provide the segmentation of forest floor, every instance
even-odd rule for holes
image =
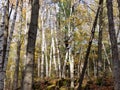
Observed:
[[[74,85],[75,83],[75,88],[73,89],[70,88],[70,80],[69,78],[63,79],[63,78],[61,79],[47,79],[39,80],[35,81],[33,86],[33,90],[77,90],[78,84],[78,79],[75,79]],[[112,77],[100,77],[97,79],[89,80],[88,82],[88,79],[85,79],[83,83],[83,90],[114,90],[113,84],[113,80]]]

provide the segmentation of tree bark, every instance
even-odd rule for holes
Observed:
[[[105,47],[104,43],[102,43],[105,55],[105,56],[107,60],[108,65],[110,72],[112,72],[111,65],[107,52]]]
[[[45,56],[45,35],[44,22],[44,16],[43,13],[41,17],[42,23],[42,38],[41,51],[42,56],[41,57],[41,78],[45,77],[44,76],[44,68]]]
[[[98,55],[97,68],[97,77],[99,77],[99,72],[101,68],[102,60],[102,38],[103,24],[103,3],[102,3],[99,16],[99,28],[98,41]]]
[[[120,72],[119,74],[120,69],[120,65],[119,56],[117,42],[117,37],[115,31],[114,23],[113,16],[113,3],[112,5],[113,0],[108,0],[106,1],[107,5],[107,13],[108,17],[109,31],[110,38],[111,44],[112,54],[113,68],[113,72],[114,84],[114,88],[115,90],[119,90],[120,88]]]
[[[16,90],[18,88],[18,84],[19,72],[19,66],[20,58],[21,44],[21,37],[22,23],[22,12],[23,4],[23,0],[19,1],[21,2],[20,11],[20,29],[18,30],[19,38],[18,36],[17,47],[17,53],[16,51],[17,54],[15,62],[16,66],[15,64],[15,70],[13,80],[14,78],[13,83],[13,90]]]
[[[34,67],[33,69],[34,65],[34,54],[35,50],[36,36],[37,32],[38,22],[39,8],[39,0],[34,0],[30,3],[32,3],[32,9],[31,16],[31,20],[28,33],[28,39],[27,48],[26,57],[27,55],[26,59],[25,68],[24,67],[23,77],[22,90],[32,90],[33,81],[33,77]]]
[[[119,15],[118,13],[119,21],[119,23],[117,35],[117,38],[119,38],[120,30],[120,0],[117,0],[118,6]]]
[[[7,50],[5,49],[7,49],[7,45],[8,33],[9,21],[9,0],[7,0],[6,12],[5,19],[5,24],[4,37],[4,45],[3,58],[3,63],[4,63]]]
[[[119,16],[119,23],[117,35],[118,44],[119,54],[119,60],[120,58],[120,0],[117,0],[118,4]]]
[[[82,84],[86,70],[88,62],[88,58],[90,53],[92,43],[94,36],[95,30],[97,23],[97,21],[99,13],[101,7],[100,7],[103,2],[103,0],[99,0],[99,7],[98,7],[96,15],[95,20],[93,24],[92,30],[91,31],[91,35],[88,46],[85,57],[84,65],[82,69],[82,72],[80,76],[78,89],[79,90],[83,89],[82,88]]]
[[[10,34],[7,41],[7,45],[6,50],[4,62],[4,70],[6,71],[8,60],[10,48],[11,43],[13,35],[15,24],[16,19],[17,15],[17,11],[19,2],[19,0],[17,0],[16,3],[15,12],[13,17],[13,21],[11,25],[10,32]]]
[[[6,26],[7,22],[6,24],[7,17],[6,19],[7,16],[5,15],[9,12],[7,12],[8,4],[8,0],[6,0],[5,2],[4,0],[4,5],[3,9],[2,16],[0,24],[0,90],[3,90],[4,88],[4,84],[5,74],[5,70],[3,69],[4,67],[4,62],[5,48],[5,40],[4,42],[5,38],[5,33],[4,33],[7,29],[5,28],[9,26]]]
[[[47,46],[45,41],[45,58],[46,70],[46,77],[50,76],[47,74],[49,74],[48,67],[48,61],[47,50]]]

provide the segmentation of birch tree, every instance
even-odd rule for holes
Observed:
[[[16,65],[15,66],[14,78],[13,83],[13,90],[16,90],[18,88],[18,84],[19,72],[19,68],[20,58],[21,44],[21,38],[22,24],[22,14],[23,4],[23,0],[19,1],[21,2],[20,5],[20,27],[18,31],[19,36],[18,34],[17,47],[17,51],[16,52],[17,54],[15,62]]]
[[[4,66],[4,70],[6,70],[8,61],[9,54],[10,48],[11,43],[14,31],[15,23],[17,15],[17,11],[19,2],[19,0],[16,0],[16,5],[14,14],[12,24],[11,24],[9,36],[7,42],[6,52],[5,57]]]
[[[47,20],[47,5],[46,5],[46,1],[44,1],[42,2],[42,6],[41,6],[41,23],[42,23],[41,28],[42,29],[42,35],[41,36],[42,36],[41,53],[42,55],[41,55],[41,78],[43,78],[45,75],[46,74],[46,77],[48,77],[48,58],[47,58],[47,45],[46,45],[46,37],[45,37],[45,33],[46,33],[46,20]],[[47,67],[44,67],[44,65]],[[44,70],[46,71],[44,72]],[[43,9],[45,9],[43,10]],[[46,70],[45,69],[46,69]]]
[[[58,69],[57,64],[56,60],[57,62],[56,57],[56,51],[55,38],[55,26],[53,25],[57,25],[55,23],[55,16],[53,15],[56,15],[55,8],[54,10],[55,6],[52,6],[50,9],[50,24],[51,38],[51,42],[50,55],[50,63],[49,61],[50,67],[49,72],[49,76],[51,76],[51,72],[52,68],[51,66],[53,66],[54,70],[53,70],[55,75],[59,76],[58,75]],[[53,63],[52,61],[53,59]]]
[[[41,78],[45,77],[44,76],[44,67],[45,55],[45,34],[44,23],[44,19],[43,15],[44,17],[43,13],[41,17],[42,25],[42,38],[41,51],[42,49],[41,54],[42,52],[41,59]]]
[[[56,39],[55,37],[56,47],[57,57],[58,69],[58,75],[60,79],[61,77],[61,66],[60,57],[60,53],[58,41],[57,34],[57,27],[56,29],[57,24],[55,27],[55,33]],[[56,20],[56,22],[57,22],[57,21]]]
[[[32,90],[33,80],[33,74],[34,70],[33,69],[34,63],[34,59],[35,45],[36,39],[37,29],[38,23],[39,9],[39,0],[33,0],[31,3],[32,7],[31,18],[31,20],[28,33],[28,37],[27,50],[26,54],[27,58],[26,56],[26,61],[23,75],[24,77],[23,76],[23,81],[22,90]]]
[[[5,25],[4,36],[4,47],[3,58],[3,62],[5,60],[7,49],[6,51],[7,47],[7,43],[8,35],[9,23],[10,16],[9,13],[9,0],[6,0],[7,4],[6,9],[5,21]],[[12,8],[11,9],[12,11]]]

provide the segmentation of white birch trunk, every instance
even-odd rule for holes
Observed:
[[[52,60],[52,43],[51,45],[50,54],[49,67],[49,78],[51,76],[51,72]]]
[[[93,60],[94,68],[94,76],[96,79],[97,70],[95,60],[93,56]]]
[[[48,70],[48,63],[47,50],[47,46],[45,42],[45,61],[46,65],[45,63],[46,69],[46,76],[47,78],[49,73]]]
[[[60,58],[60,54],[58,42],[57,37],[56,38],[56,43],[57,47],[56,45],[57,53],[58,65],[58,75],[60,79],[61,77],[61,65]]]
[[[20,29],[18,31],[19,36],[17,42],[17,53],[16,51],[17,54],[15,64],[16,64],[15,67],[14,77],[12,78],[14,78],[13,83],[13,90],[16,90],[18,87],[19,82],[18,84],[18,82],[19,78],[18,80],[19,76],[19,67],[20,59],[21,45],[21,38],[22,24],[22,13],[23,5],[23,1],[21,0],[20,13]]]
[[[27,59],[26,65],[29,65],[25,67],[24,72],[23,80],[22,85],[22,90],[32,90],[32,81],[33,83],[32,79],[33,75],[32,76],[33,70],[32,66],[33,62],[32,60],[31,62],[31,58],[33,61],[33,57],[35,57],[30,53],[28,53],[26,59],[27,57],[26,61]],[[26,71],[27,71],[27,72],[26,73]]]
[[[40,57],[38,57],[38,79],[40,76]]]
[[[119,30],[119,33],[118,33],[117,44],[118,44],[119,58],[120,59],[120,30]],[[120,29],[120,26],[119,26],[119,29]],[[120,13],[120,12],[119,12]],[[119,19],[120,19],[120,18]],[[120,20],[119,21],[120,21]],[[120,23],[120,22],[119,23]]]
[[[34,67],[34,63],[35,53],[34,55],[35,51],[35,46],[37,33],[38,27],[38,23],[39,9],[39,0],[34,0],[30,3],[32,3],[32,8],[31,17],[30,26],[29,24],[30,28],[29,26],[28,37],[27,49],[26,54],[27,58],[26,59],[25,67],[23,75],[25,75],[23,77],[22,90],[32,90],[33,83],[33,79]]]
[[[17,15],[17,11],[19,2],[19,0],[17,0],[16,3],[15,12],[13,17],[13,21],[11,25],[10,32],[7,43],[7,49],[4,63],[4,70],[6,71],[8,59],[9,55],[10,47],[13,35],[15,24],[16,19]]]
[[[42,5],[41,2],[42,4],[41,0],[40,0],[40,4],[39,15],[39,19],[37,19],[41,22],[39,23],[38,21],[38,29],[39,27],[38,34],[38,38],[37,36],[38,39],[41,38],[42,34],[41,30],[42,32],[42,24],[40,23],[43,23],[41,19],[42,19],[41,6]],[[38,73],[38,78],[41,77],[41,56],[40,58],[41,54],[40,52],[38,55],[38,70],[37,75]],[[40,51],[42,48],[41,49],[42,46],[42,42],[41,41],[42,39],[39,40],[40,44],[40,49],[41,47]]]
[[[44,63],[45,59],[44,61],[45,57],[45,30],[43,24],[44,26],[43,14],[41,18],[42,22],[42,43],[41,48],[42,52],[40,53],[42,53],[41,60],[41,78],[45,77],[44,76]]]
[[[70,72],[71,84],[71,88],[74,88],[74,60],[72,55],[71,54],[69,58],[70,64]]]
[[[41,10],[41,15],[42,29],[42,43],[41,48],[42,52],[41,63],[41,78],[45,77],[44,76],[45,74],[47,78],[48,76],[48,72],[49,74],[48,69],[48,64],[47,51],[47,47],[46,43],[47,45],[45,35],[46,31],[45,33],[46,29],[46,25],[47,21],[46,23],[48,17],[47,12],[47,6],[45,2],[43,1],[44,2],[40,2],[42,3]],[[45,73],[44,71],[45,69]],[[43,11],[43,9],[44,9],[44,10]],[[45,66],[47,67],[44,67]]]
[[[73,59],[72,48],[73,48],[74,42],[72,41],[71,45],[70,45],[70,47],[69,47],[70,79],[71,79],[71,88],[74,88],[74,58]],[[70,27],[69,27],[70,30]],[[72,39],[69,39],[72,40]],[[71,36],[69,35],[69,36]],[[71,32],[72,32],[72,31]],[[72,38],[72,37],[71,38]]]
[[[65,57],[64,63],[62,71],[62,78],[66,78],[65,77],[66,65],[68,57],[68,52],[67,50]]]
[[[80,54],[79,58],[78,69],[78,78],[81,72],[81,60],[83,59],[83,55]],[[81,52],[82,54],[82,50],[81,48]]]
[[[74,27],[71,26],[71,22],[69,22],[68,27],[68,31],[69,29],[68,34],[69,38],[70,38],[69,42],[71,42],[71,45],[69,47],[69,56],[70,68],[70,72],[71,84],[71,88],[74,88],[74,59],[72,54],[72,50],[74,43],[72,40],[73,35],[71,38],[71,36],[74,31],[73,32],[74,28]],[[72,14],[72,6],[70,9],[70,17]],[[71,27],[72,27],[72,28],[71,29]],[[73,30],[72,31],[72,29],[73,29]]]
[[[52,38],[52,42],[53,54],[53,60],[55,67],[55,71],[56,75],[58,75],[57,72],[57,66],[55,53],[55,45],[54,38]]]
[[[58,71],[57,67],[56,58],[56,51],[55,47],[56,49],[55,44],[55,33],[54,32],[55,28],[54,27],[55,22],[54,18],[56,17],[50,17],[51,21],[50,19],[51,22],[50,23],[51,27],[50,25],[51,29],[51,43],[52,53],[53,57],[51,58],[53,58],[54,68],[55,74],[58,75],[57,69]],[[54,14],[54,9],[51,9],[51,10],[50,14]]]
[[[102,43],[105,54],[109,67],[110,72],[112,72],[112,70],[110,66],[110,62],[106,51],[105,47],[106,46]]]
[[[55,26],[55,36],[56,48],[57,56],[57,60],[58,68],[57,66],[58,70],[58,77],[61,78],[61,68],[60,55],[59,47],[57,35],[57,20],[55,16],[55,24],[54,22]],[[55,10],[56,11],[56,7]],[[57,12],[55,12],[55,13],[56,13]]]

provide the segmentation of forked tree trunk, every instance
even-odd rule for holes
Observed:
[[[17,50],[16,54],[17,53],[15,62],[16,66],[15,64],[15,70],[13,80],[13,90],[16,90],[18,88],[18,84],[19,72],[19,65],[20,59],[21,45],[21,37],[22,23],[22,11],[23,5],[23,1],[22,0],[19,2],[21,2],[20,6],[21,4],[20,9],[20,29],[18,30],[19,38],[18,36],[17,46]]]

